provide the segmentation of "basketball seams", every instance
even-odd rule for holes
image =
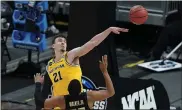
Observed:
[[[131,15],[143,10],[144,9],[140,9],[133,11],[134,12],[130,11],[133,12],[128,14]]]
[[[143,10],[143,9],[147,11],[143,6],[139,5],[139,7],[135,8],[133,7],[132,9],[131,7],[130,14],[131,15],[139,11]],[[136,9],[137,9],[137,10],[136,11]],[[132,13],[131,14],[131,12],[132,12]]]
[[[141,9],[139,10],[138,10],[134,12],[131,14],[130,13],[130,17],[136,17],[137,13],[136,15],[137,12],[144,11],[145,10],[147,14],[147,11],[146,9]],[[131,16],[135,14],[136,14],[135,16]],[[147,16],[149,15],[145,15]]]

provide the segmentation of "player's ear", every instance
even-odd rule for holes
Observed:
[[[52,48],[54,49],[55,48],[55,44],[52,44]]]

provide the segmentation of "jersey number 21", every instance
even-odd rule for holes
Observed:
[[[62,80],[62,79],[60,71],[58,72],[53,74],[54,78],[54,82],[59,82],[57,81]]]

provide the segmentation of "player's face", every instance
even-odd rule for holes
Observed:
[[[62,51],[62,52],[66,51],[67,44],[66,39],[62,37],[58,37],[57,39],[56,37],[54,44],[52,46],[55,51]]]

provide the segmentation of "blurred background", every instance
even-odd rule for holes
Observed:
[[[182,83],[181,78],[181,71],[176,71],[166,74],[154,75],[149,72],[143,72],[143,70],[139,70],[134,67],[125,67],[125,65],[142,60],[147,59],[150,52],[152,48],[156,43],[163,28],[170,23],[180,19],[180,15],[178,13],[178,9],[179,1],[120,1],[116,1],[116,25],[122,27],[129,28],[131,31],[128,33],[123,33],[119,36],[114,37],[114,43],[116,48],[117,63],[120,77],[135,78],[139,78],[144,79],[153,78],[158,80],[162,82],[166,88],[168,92],[171,104],[171,106],[178,107],[182,107],[181,94]],[[33,88],[33,79],[29,73],[20,74],[23,67],[18,67],[25,62],[32,62],[37,68],[41,68],[41,72],[44,73],[47,62],[52,56],[51,44],[53,36],[59,33],[68,34],[69,18],[69,12],[70,2],[64,1],[48,1],[48,9],[44,13],[47,17],[47,28],[44,33],[46,36],[46,48],[42,52],[38,51],[31,51],[31,50],[15,48],[13,44],[12,35],[14,29],[14,25],[12,17],[16,6],[14,1],[1,1],[1,73],[2,79],[1,88],[2,99],[7,100],[16,100],[20,102],[28,103],[33,105],[34,103],[32,98]],[[147,9],[148,13],[148,19],[145,24],[141,25],[135,25],[130,22],[128,15],[131,7],[135,5],[141,5]],[[171,50],[170,46],[167,50],[164,51],[164,54]],[[14,94],[21,94],[21,98],[17,95],[11,95]],[[172,59],[176,59],[177,56],[172,56]]]

